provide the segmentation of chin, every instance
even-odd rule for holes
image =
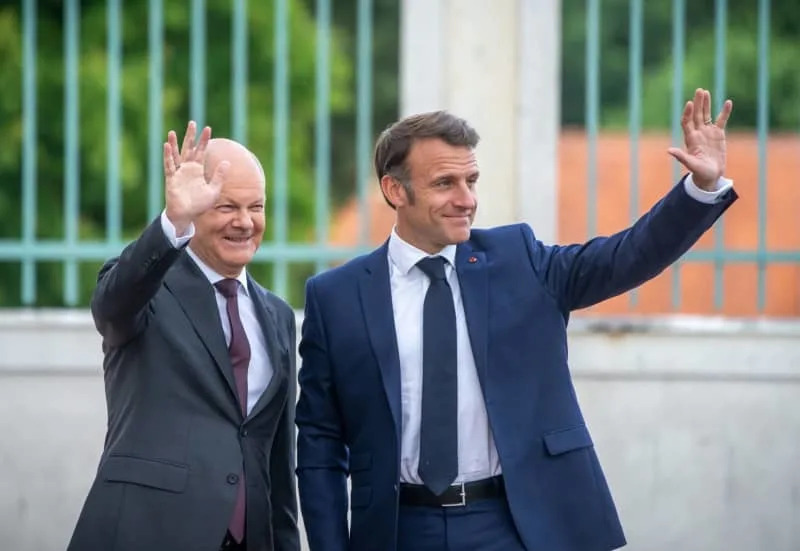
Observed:
[[[458,244],[464,242],[468,240],[470,236],[470,229],[466,228],[465,230],[461,231],[457,231],[450,234],[448,241],[453,244]]]
[[[253,257],[253,252],[249,251],[243,251],[236,254],[230,254],[226,255],[223,259],[226,264],[230,266],[235,266],[244,267],[252,261]]]

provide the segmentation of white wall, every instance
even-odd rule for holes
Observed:
[[[800,392],[800,322],[745,322],[684,319],[643,322],[587,322],[576,318],[571,325],[571,363],[582,405],[626,529],[630,550],[680,551],[794,551],[800,548]],[[95,470],[104,435],[105,411],[98,339],[87,312],[0,312],[0,549],[19,551],[50,551],[64,548]]]
[[[482,135],[477,154],[481,175],[478,187],[479,207],[475,223],[480,227],[502,224],[515,220],[532,223],[543,242],[555,240],[556,220],[557,148],[560,114],[560,74],[561,0],[402,0],[400,112],[402,116],[438,109],[446,109],[468,120]]]

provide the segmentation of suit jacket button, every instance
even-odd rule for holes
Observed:
[[[237,484],[239,480],[239,476],[235,474],[231,473],[232,474],[228,474],[226,479],[229,484],[233,485]]]
[[[245,427],[241,427],[239,433],[241,437],[247,437],[248,433],[247,429]]]

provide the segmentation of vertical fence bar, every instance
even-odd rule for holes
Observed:
[[[79,190],[79,83],[79,7],[79,0],[65,0],[64,11],[65,31],[64,35],[65,77],[64,111],[65,115],[64,148],[65,177],[64,182],[64,224],[65,240],[68,252],[64,262],[64,272],[63,293],[65,303],[70,306],[76,305],[78,300],[78,269],[76,260],[72,254],[77,246],[78,234]]]
[[[330,211],[330,177],[331,173],[330,144],[331,135],[330,124],[330,43],[331,21],[331,0],[316,0],[316,70],[315,79],[316,87],[315,98],[316,102],[315,113],[316,117],[315,128],[315,193],[316,201],[315,206],[316,240],[318,245],[324,246],[328,240],[329,215]],[[322,260],[317,260],[315,268],[318,273],[326,266]]]
[[[769,124],[769,34],[770,4],[769,0],[759,0],[758,9],[758,69],[757,80],[758,95],[757,118],[758,150],[758,268],[757,290],[758,311],[763,313],[766,297],[766,257],[767,253],[766,234],[767,200],[766,184],[767,170],[767,143]]]
[[[121,72],[120,68],[122,39],[120,6],[121,0],[108,0],[107,5],[107,171],[106,194],[106,241],[117,243],[121,242],[122,214],[122,195],[120,177],[121,96],[120,91]]]
[[[726,37],[727,15],[727,0],[715,0],[715,52],[714,103],[712,107],[712,117],[716,118],[716,114],[720,111],[725,99],[726,89]],[[714,246],[716,257],[714,268],[714,307],[718,312],[723,308],[724,292],[724,253],[725,249],[724,242],[724,221],[721,217],[715,225],[714,234]]]
[[[192,0],[191,7],[191,32],[190,55],[191,86],[190,109],[190,118],[196,122],[198,130],[205,126],[206,73],[205,69],[206,57],[206,0]]]
[[[25,0],[23,4],[23,70],[22,93],[23,117],[22,174],[22,238],[26,253],[32,251],[36,238],[37,216],[37,142],[36,138],[37,120],[37,52],[37,4],[36,0]],[[30,306],[36,302],[36,264],[33,255],[27,255],[22,259],[21,286],[21,300],[23,305]]]
[[[356,182],[359,204],[360,221],[359,244],[364,245],[369,241],[370,219],[368,196],[368,187],[369,161],[372,121],[372,51],[373,44],[372,33],[373,5],[372,0],[359,0],[358,5],[357,34],[357,62],[358,66],[357,97]]]
[[[599,85],[600,77],[599,73],[600,59],[600,0],[587,0],[587,11],[586,68],[587,87],[585,108],[586,112],[586,127],[588,144],[587,165],[588,192],[587,197],[587,225],[588,237],[593,237],[597,232],[597,145],[599,121]]]
[[[163,150],[162,145],[165,140],[163,133],[163,39],[164,33],[163,0],[149,0],[148,21],[148,55],[149,59],[148,112],[148,220],[154,220],[163,207]]]
[[[231,90],[232,138],[242,144],[247,144],[247,114],[248,110],[247,101],[248,51],[247,45],[248,39],[247,17],[248,11],[247,0],[234,0],[232,23],[232,39],[233,43],[231,51],[232,82]]]
[[[630,166],[630,217],[632,224],[637,219],[639,212],[639,170],[640,166],[639,153],[639,142],[642,122],[641,89],[643,49],[643,11],[642,0],[631,0],[630,7],[630,20],[629,24],[630,32],[629,63],[629,104]],[[630,306],[636,306],[638,299],[637,292],[635,288],[630,294]]]
[[[275,51],[274,78],[274,157],[275,190],[274,209],[274,239],[280,252],[274,263],[274,280],[275,292],[280,296],[287,296],[288,280],[288,269],[286,260],[282,255],[287,242],[288,180],[288,150],[289,84],[288,75],[289,53],[288,28],[289,23],[288,0],[275,0],[274,5]]]
[[[685,38],[685,26],[686,4],[685,0],[673,0],[673,11],[672,15],[673,23],[672,43],[673,71],[673,83],[671,137],[672,144],[676,147],[683,147],[680,120],[684,104],[683,84],[684,76]],[[672,269],[672,305],[675,310],[680,308],[681,296],[680,261],[676,261]],[[673,182],[677,181],[681,173],[681,166],[677,163],[673,163]]]

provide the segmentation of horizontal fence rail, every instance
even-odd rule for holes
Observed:
[[[373,0],[315,1],[190,0],[185,3],[186,45],[174,43],[175,23],[168,15],[176,6],[164,0],[147,0],[140,37],[127,23],[134,6],[119,0],[102,2],[104,14],[104,135],[84,123],[88,100],[83,82],[92,76],[85,49],[87,14],[93,4],[72,0],[62,2],[59,65],[64,86],[58,99],[43,94],[44,6],[35,0],[22,0],[18,8],[20,36],[20,223],[18,236],[0,235],[0,270],[19,267],[19,305],[41,306],[41,280],[58,276],[60,290],[57,305],[74,306],[87,303],[87,274],[120,250],[143,226],[156,218],[163,208],[162,144],[169,128],[165,115],[177,102],[172,86],[175,63],[187,67],[180,87],[186,99],[185,115],[202,125],[225,116],[229,137],[246,144],[257,135],[268,174],[268,230],[256,259],[264,283],[299,307],[305,277],[369,250],[377,242],[371,230],[380,214],[374,207],[377,188],[370,171],[371,148],[376,134],[376,52],[377,20]],[[585,181],[581,240],[603,232],[603,140],[609,131],[604,100],[608,11],[624,5],[626,16],[626,120],[621,128],[627,139],[627,205],[621,226],[642,215],[647,167],[642,161],[649,128],[646,122],[649,32],[653,10],[668,10],[669,29],[663,33],[671,59],[671,88],[666,95],[669,120],[662,131],[673,145],[681,145],[680,117],[693,75],[687,62],[695,38],[688,23],[700,8],[686,0],[659,4],[636,0],[561,0],[565,29],[570,17],[581,17],[584,63],[579,125],[585,139]],[[800,246],[771,247],[768,237],[770,107],[773,30],[773,1],[756,0],[752,29],[756,51],[754,136],[757,144],[757,182],[744,201],[755,204],[756,234],[751,247],[731,246],[726,239],[733,223],[727,215],[715,225],[710,239],[688,252],[669,272],[669,311],[683,312],[685,279],[689,266],[709,265],[713,312],[723,312],[730,293],[730,268],[738,265],[755,266],[754,300],[756,313],[769,313],[770,267],[800,267]],[[711,87],[717,112],[728,93],[736,62],[731,53],[731,23],[742,1],[708,0],[703,4],[711,17],[707,32],[713,34],[712,70],[698,86]],[[47,194],[42,169],[45,151],[40,145],[40,135],[50,122],[39,115],[50,102],[62,103],[61,184],[57,198]],[[86,147],[104,152],[102,229],[86,236],[83,210],[93,182],[86,176]],[[129,210],[130,184],[125,181],[127,126],[140,124],[145,128],[140,191],[144,206],[134,220]],[[133,121],[129,112],[130,92],[125,87],[129,68],[140,60],[128,53],[136,39],[147,54],[142,66],[144,117]],[[306,38],[297,36],[302,11],[311,23],[313,66],[305,82],[295,82],[293,75]],[[349,160],[338,156],[337,105],[352,103]],[[332,237],[339,210],[346,203],[358,212],[352,238],[344,245]],[[344,55],[335,10],[351,4],[353,36]],[[59,203],[57,234],[42,234],[44,201]],[[627,293],[623,312],[639,312],[644,290]],[[229,52],[224,73],[209,66],[209,59],[220,47]],[[296,108],[308,104],[310,133],[295,125]],[[298,229],[293,211],[301,202],[309,213],[308,227]],[[221,87],[229,90],[229,106],[211,102],[212,92]],[[269,62],[260,64],[256,35],[270,37],[260,46],[271,51]],[[307,178],[296,175],[298,143],[308,148],[299,164],[308,168]],[[335,78],[352,71],[352,86],[343,93]],[[220,9],[229,20],[223,44],[219,41]],[[307,180],[308,197],[298,197],[298,181]],[[268,116],[254,116],[254,105],[267,105]],[[347,178],[349,203],[342,198],[342,178]],[[680,179],[680,167],[673,162],[672,181]],[[301,85],[311,101],[295,96]],[[348,70],[341,70],[341,55],[347,56]],[[344,161],[353,166],[351,171],[337,170]]]
[[[291,87],[290,81],[292,9],[301,3],[284,0],[266,3],[237,0],[231,1],[230,66],[230,137],[247,145],[249,129],[264,122],[251,120],[248,110],[252,94],[248,60],[251,16],[257,11],[272,10],[272,46],[274,50],[271,78],[273,151],[268,184],[273,190],[269,217],[272,234],[257,253],[255,261],[272,265],[272,289],[283,297],[303,287],[289,279],[292,263],[311,263],[315,272],[367,250],[368,221],[367,206],[370,160],[373,135],[372,99],[373,73],[373,0],[357,0],[355,68],[355,193],[361,213],[359,230],[355,246],[330,245],[331,197],[331,84],[332,0],[316,0],[313,10],[316,22],[315,119],[313,157],[306,162],[313,166],[315,199],[313,234],[299,243],[290,238]],[[79,238],[82,178],[79,147],[81,143],[81,0],[66,0],[63,4],[63,160],[63,238],[38,238],[37,134],[41,123],[37,118],[38,105],[43,99],[36,85],[41,75],[37,66],[40,7],[36,0],[22,0],[20,12],[22,44],[22,108],[23,112],[21,194],[22,227],[20,239],[0,237],[0,262],[21,264],[21,305],[37,305],[37,266],[42,262],[57,262],[63,266],[63,305],[74,306],[88,297],[79,297],[79,264],[87,262],[99,263],[118,254],[128,241],[123,235],[124,200],[120,170],[123,127],[121,82],[124,60],[122,23],[126,13],[122,0],[106,0],[106,122],[105,239]],[[162,145],[166,136],[163,113],[165,98],[165,58],[171,45],[165,31],[165,9],[170,6],[163,0],[147,0],[147,103],[146,216],[141,227],[156,217],[163,207]],[[190,22],[187,91],[189,99],[188,116],[202,126],[209,120],[208,87],[220,85],[207,74],[208,38],[208,12],[212,0],[190,0],[187,13]]]

